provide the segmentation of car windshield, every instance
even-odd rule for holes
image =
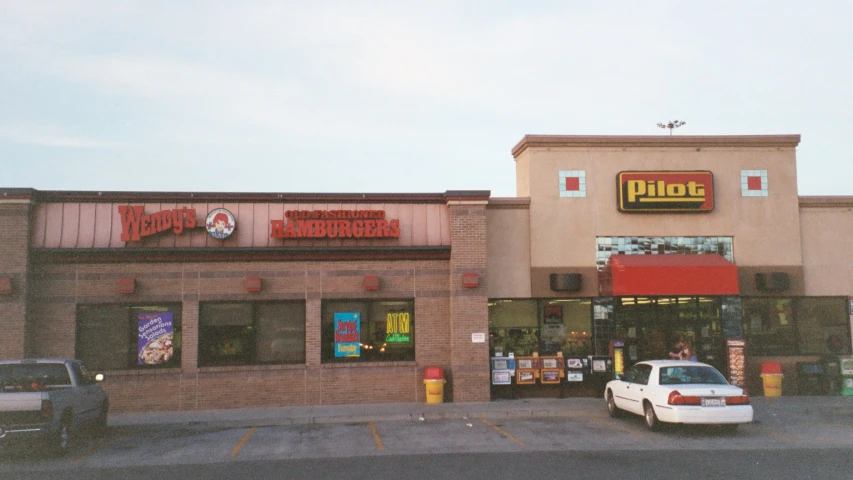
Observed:
[[[664,385],[697,384],[728,384],[726,378],[718,371],[714,368],[709,366],[675,366],[671,367],[662,367],[660,370],[660,377],[659,384]]]

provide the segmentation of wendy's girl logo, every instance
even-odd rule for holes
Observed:
[[[231,212],[223,208],[220,208],[210,211],[205,221],[207,231],[210,236],[217,239],[224,239],[230,236],[233,232],[236,226],[235,219]]]

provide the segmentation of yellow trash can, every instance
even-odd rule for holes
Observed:
[[[424,380],[426,395],[426,402],[429,404],[436,404],[443,403],[444,395],[444,385],[446,381],[444,378],[443,369],[439,367],[428,367],[425,369]]]
[[[762,366],[761,376],[763,384],[764,396],[769,397],[779,397],[782,393],[782,380],[784,376],[782,373],[781,364],[774,362],[764,362]]]
[[[784,376],[783,374],[762,374],[761,376],[763,383],[764,396],[769,397],[777,397],[781,396],[782,388],[782,380]]]

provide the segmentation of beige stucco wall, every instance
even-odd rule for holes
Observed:
[[[518,172],[519,192],[530,192],[531,267],[593,267],[595,263],[595,237],[601,236],[734,236],[734,256],[738,266],[802,266],[800,231],[797,227],[800,223],[796,179],[795,146],[799,141],[799,136],[757,137],[527,137],[513,151],[517,159],[517,169],[530,172]],[[714,174],[715,211],[705,214],[628,214],[617,211],[616,175],[625,170],[708,170]],[[560,170],[582,170],[586,172],[587,197],[583,198],[560,198],[559,175]],[[768,170],[769,197],[741,197],[741,170]]]
[[[522,198],[526,198],[530,196],[530,150],[524,150],[517,154],[513,152],[515,156],[516,170],[516,196]]]
[[[803,197],[801,200],[800,223],[803,239],[803,262],[806,288],[805,293],[810,296],[836,295],[853,296],[853,197]]]
[[[487,229],[487,262],[488,298],[526,298],[531,296],[530,269],[530,223],[528,198],[517,199],[491,199],[486,211]]]

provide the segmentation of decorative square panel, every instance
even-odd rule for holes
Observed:
[[[570,171],[560,171],[560,197],[586,197],[586,186],[585,171],[581,170],[572,170]]]
[[[767,170],[741,170],[741,182],[742,196],[749,197],[764,196],[768,196],[768,187]]]

